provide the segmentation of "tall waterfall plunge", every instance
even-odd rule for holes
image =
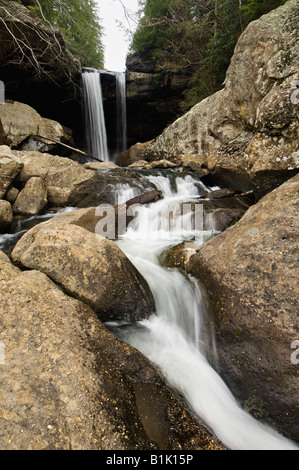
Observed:
[[[103,101],[103,96],[101,80],[101,75],[111,75],[115,77],[116,85],[116,116],[117,130],[115,150],[117,154],[127,149],[127,122],[126,99],[126,77],[125,73],[119,72],[112,72],[103,70],[85,69],[82,75],[84,97],[85,115],[85,127],[87,147],[88,153],[98,159],[105,161],[111,161],[113,156],[109,153]]]
[[[107,137],[103,104],[102,90],[99,71],[94,71],[83,72],[82,76],[84,96],[85,112],[86,137],[88,153],[91,155],[104,161],[109,161],[109,155],[107,141]]]
[[[116,72],[115,77],[116,75],[116,88],[117,110],[117,153],[121,153],[127,149],[127,120],[126,97],[126,77],[125,73]]]

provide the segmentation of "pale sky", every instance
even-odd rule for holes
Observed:
[[[125,71],[125,62],[130,42],[130,38],[125,33],[124,29],[119,26],[118,22],[121,22],[124,28],[132,30],[136,29],[136,23],[129,17],[138,11],[138,0],[97,0],[99,7],[99,15],[101,19],[101,24],[104,29],[103,33],[103,41],[105,49],[105,69],[111,71]],[[124,7],[127,13],[127,15],[125,14]]]

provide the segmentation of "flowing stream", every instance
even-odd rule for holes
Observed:
[[[280,435],[270,428],[256,420],[241,408],[230,391],[217,372],[217,351],[213,329],[206,312],[205,295],[194,278],[189,278],[176,269],[167,269],[161,266],[158,258],[165,250],[182,242],[191,243],[196,242],[202,244],[216,234],[212,231],[203,231],[201,211],[197,211],[200,217],[193,219],[190,202],[200,202],[199,196],[202,190],[211,189],[189,176],[177,177],[175,181],[169,176],[156,175],[147,177],[163,193],[164,199],[145,206],[139,206],[134,220],[130,223],[127,232],[116,242],[146,279],[155,298],[156,310],[148,319],[135,324],[115,323],[106,324],[115,334],[138,349],[154,363],[171,386],[181,393],[200,421],[207,425],[229,450],[299,450],[298,445]],[[10,234],[0,235],[0,249],[9,254],[17,241],[29,228],[54,216],[58,212],[48,212],[46,214],[17,221]],[[128,185],[119,185],[115,189],[118,193],[118,203],[124,202],[138,194]],[[71,207],[62,209],[59,213],[76,209]]]
[[[297,445],[277,433],[269,427],[259,422],[241,408],[224,382],[216,372],[217,356],[213,330],[207,322],[202,292],[197,282],[192,278],[188,278],[175,269],[166,269],[159,264],[159,256],[164,250],[185,240],[195,240],[202,243],[214,234],[202,231],[202,225],[194,226],[189,213],[182,210],[182,203],[198,200],[198,183],[190,177],[176,179],[176,189],[172,186],[167,178],[159,176],[149,178],[163,193],[164,199],[146,206],[139,207],[137,216],[129,226],[127,232],[117,243],[145,278],[152,290],[156,304],[156,312],[148,319],[133,325],[112,323],[107,325],[118,336],[138,349],[154,363],[170,384],[182,394],[199,419],[203,420],[228,449],[237,450],[279,450],[298,449]],[[169,213],[172,219],[169,223]]]

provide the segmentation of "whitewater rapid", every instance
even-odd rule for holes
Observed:
[[[117,243],[145,278],[149,285],[155,298],[156,312],[147,320],[142,321],[137,325],[111,325],[118,336],[138,349],[155,364],[163,374],[168,383],[180,392],[198,417],[209,427],[228,449],[235,450],[299,450],[298,446],[259,421],[243,410],[215,369],[217,362],[217,350],[212,329],[207,327],[204,301],[200,287],[194,279],[188,278],[176,269],[166,269],[159,264],[159,255],[168,248],[186,240],[199,240],[203,243],[209,234],[203,231],[203,227],[192,227],[188,214],[177,214],[175,223],[170,226],[162,220],[167,219],[172,207],[177,211],[182,203],[198,200],[198,183],[189,176],[177,179],[175,189],[170,183],[169,179],[159,176],[149,178],[163,193],[164,199],[150,205],[139,208],[136,218],[129,226],[127,231]]]

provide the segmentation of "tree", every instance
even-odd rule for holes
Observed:
[[[67,48],[74,54],[80,57],[83,66],[99,68],[103,67],[104,58],[104,54],[102,42],[102,29],[100,24],[95,0],[30,0],[30,7],[31,11],[45,22],[60,29],[63,35]]]
[[[188,83],[181,105],[182,111],[185,111],[202,99],[220,89],[223,85],[225,75],[237,41],[240,35],[249,22],[285,2],[285,0],[141,0],[142,16],[132,42],[131,51],[137,52],[154,61],[156,70],[164,74],[175,73],[185,76]]]
[[[0,59],[1,67],[7,67],[16,66],[28,71],[36,77],[46,76],[52,80],[63,76],[71,81],[74,73],[77,73],[79,61],[74,59],[66,48],[61,32],[50,25],[45,26],[43,22],[33,17],[29,9],[15,1],[0,0],[0,40],[1,44],[0,55]]]
[[[247,0],[242,7],[243,14],[245,15],[246,19],[250,21],[254,20],[258,18],[262,15],[267,13],[281,5],[282,5],[288,0]]]

